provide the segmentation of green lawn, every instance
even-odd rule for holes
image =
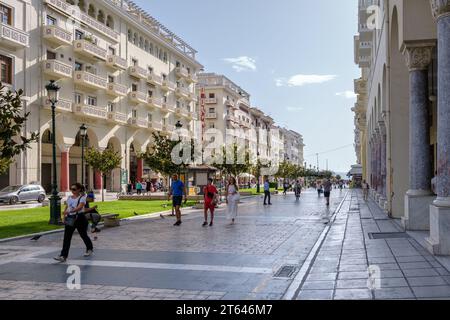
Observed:
[[[47,231],[62,228],[57,226],[52,226],[48,224],[50,214],[49,207],[42,207],[38,208],[6,211],[0,211],[0,239]],[[95,203],[98,207],[100,213],[115,213],[120,214],[120,218],[125,218],[134,216],[134,212],[140,215],[166,211],[171,209],[171,203],[164,201],[115,201],[113,202]],[[188,202],[186,206],[193,206],[195,202]]]
[[[256,188],[248,189],[241,189],[238,191],[243,192],[251,192],[253,196],[254,195],[257,195],[264,194],[264,190],[263,186],[261,186],[260,191],[261,192],[257,193],[257,189]],[[273,192],[277,190],[275,188],[271,188],[270,191]]]

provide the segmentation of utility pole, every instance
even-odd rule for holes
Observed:
[[[319,172],[319,153],[316,154],[317,160],[317,169]]]

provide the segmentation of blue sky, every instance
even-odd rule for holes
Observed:
[[[358,78],[358,70],[353,61],[353,37],[357,30],[357,0],[338,1],[334,0],[279,0],[275,1],[245,0],[218,1],[214,0],[134,0],[144,9],[175,33],[181,37],[199,52],[197,58],[205,67],[205,71],[224,74],[250,93],[253,104],[272,116],[278,124],[300,132],[304,137],[306,162],[316,165],[316,157],[312,155],[352,144],[354,140],[353,107],[355,100],[353,96],[353,79]],[[327,158],[330,169],[340,172],[349,170],[356,160],[353,146],[320,155],[320,167],[325,169]]]

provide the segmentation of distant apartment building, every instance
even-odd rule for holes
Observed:
[[[128,0],[66,0],[0,0],[0,45],[1,81],[11,89],[24,89],[24,110],[32,114],[25,128],[26,132],[40,131],[40,140],[15,160],[9,172],[0,178],[0,186],[40,181],[46,189],[50,190],[52,161],[51,140],[52,142],[50,104],[46,97],[45,85],[51,80],[56,80],[61,89],[57,108],[56,126],[58,183],[61,191],[68,191],[70,184],[82,180],[79,127],[84,123],[88,128],[88,146],[99,149],[112,148],[123,156],[121,168],[109,173],[104,187],[98,173],[86,168],[86,180],[91,187],[118,191],[123,183],[139,179],[143,176],[144,162],[137,156],[152,144],[152,133],[157,131],[170,136],[178,122],[188,131],[184,134],[199,139],[196,106],[195,84],[197,80],[196,74],[203,67],[196,59],[196,51],[149,14]]]

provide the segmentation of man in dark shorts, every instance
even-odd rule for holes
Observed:
[[[331,205],[330,204],[330,198],[332,187],[332,185],[330,179],[325,179],[327,180],[323,183],[324,193],[324,197],[325,197],[327,202],[327,206]]]
[[[184,184],[179,178],[177,174],[174,174],[172,178],[172,185],[170,189],[169,196],[169,200],[172,196],[173,206],[175,208],[177,221],[174,225],[175,226],[179,226],[182,224],[181,217],[181,208],[183,200],[183,195],[185,204],[187,201],[187,192]]]

